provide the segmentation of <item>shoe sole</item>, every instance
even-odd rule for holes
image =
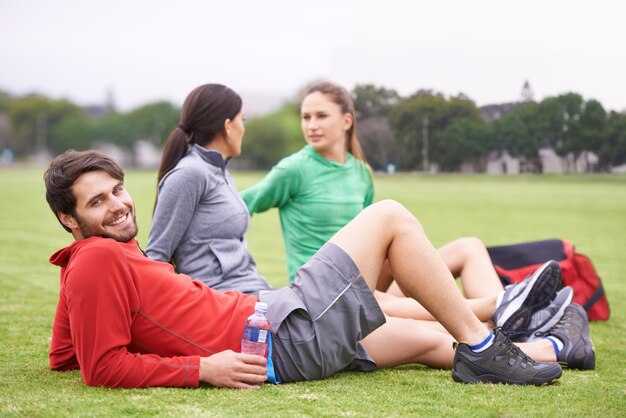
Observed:
[[[554,261],[549,261],[539,268],[540,270],[526,287],[527,288],[511,302],[502,315],[503,319],[510,315],[502,324],[502,329],[511,334],[518,334],[520,330],[524,330],[529,324],[533,313],[548,306],[554,297],[561,283],[560,272],[560,266]]]
[[[499,376],[488,374],[477,376],[466,377],[459,374],[453,369],[452,372],[452,377],[455,382],[470,384],[481,383],[493,383],[523,385],[531,385],[540,386],[548,384],[561,377],[563,371],[558,369],[558,373],[555,373],[554,376],[539,378],[534,378],[527,381],[517,381],[507,380]]]
[[[560,307],[559,309],[548,321],[532,332],[528,338],[527,342],[532,342],[544,338],[546,332],[550,330],[560,320],[564,313],[567,307],[570,305],[573,298],[573,291],[568,293],[568,297]],[[535,336],[538,334],[542,335],[538,337]]]

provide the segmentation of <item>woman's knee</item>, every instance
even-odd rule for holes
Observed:
[[[455,251],[463,256],[463,258],[470,258],[475,256],[480,253],[483,253],[487,250],[484,244],[478,237],[463,237],[453,241],[455,247]]]
[[[378,202],[368,207],[368,209],[372,209],[373,216],[375,216],[387,225],[390,226],[405,227],[409,227],[413,228],[418,227],[421,231],[422,227],[418,219],[405,207],[400,203],[394,200],[389,199]]]

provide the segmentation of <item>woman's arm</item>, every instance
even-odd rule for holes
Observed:
[[[292,166],[279,163],[257,184],[245,190],[241,194],[243,199],[251,215],[255,213],[260,213],[275,207],[280,207],[286,204],[296,194],[301,182],[300,173]]]
[[[366,172],[364,173],[368,178],[368,187],[364,200],[364,208],[369,206],[370,205],[374,202],[374,192],[373,179],[373,175],[369,166],[365,167]]]

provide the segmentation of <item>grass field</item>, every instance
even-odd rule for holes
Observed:
[[[400,175],[376,178],[377,199],[393,198],[405,204],[422,222],[435,246],[464,235],[480,236],[487,245],[560,237],[574,241],[578,250],[590,256],[603,279],[612,309],[612,318],[606,323],[592,323],[591,329],[597,355],[597,370],[588,372],[565,371],[559,383],[545,387],[518,387],[499,385],[463,385],[452,382],[449,372],[414,366],[368,373],[342,373],[328,380],[275,386],[264,385],[259,392],[205,388],[197,390],[169,389],[119,390],[85,387],[78,372],[54,373],[49,370],[47,354],[52,320],[58,294],[58,269],[46,262],[51,253],[70,243],[72,237],[61,229],[45,202],[41,169],[0,169],[0,416],[153,416],[444,416],[626,416],[626,306],[626,176],[520,176],[516,177]],[[254,217],[247,241],[261,271],[273,285],[285,285],[284,255],[276,210]],[[149,226],[154,190],[154,172],[129,171],[126,183],[137,204],[140,228],[139,241],[145,244]],[[262,175],[255,173],[234,173],[240,190],[256,182]]]

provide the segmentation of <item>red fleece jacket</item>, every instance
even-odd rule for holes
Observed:
[[[199,358],[229,349],[239,352],[245,319],[253,312],[257,298],[236,292],[217,292],[185,275],[175,273],[171,265],[148,259],[139,249],[135,240],[123,244],[112,239],[93,237],[76,242],[51,256],[50,262],[61,267],[60,294],[53,326],[52,340],[49,357],[51,369],[59,371],[80,368],[85,384],[92,386],[131,387],[166,386],[197,387],[199,383]]]

